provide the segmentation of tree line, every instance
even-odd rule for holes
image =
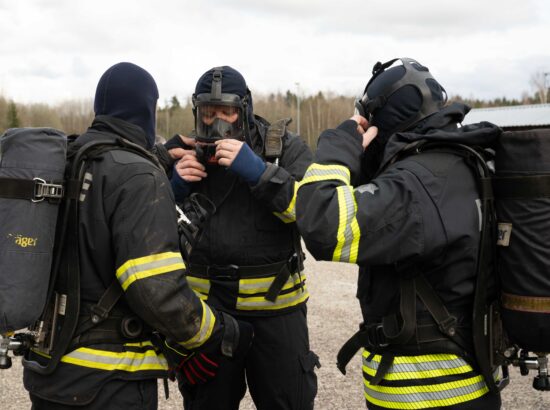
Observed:
[[[300,136],[313,148],[320,133],[325,129],[335,126],[353,114],[354,101],[355,97],[319,92],[314,95],[298,97],[295,93],[288,91],[284,93],[274,93],[266,95],[253,95],[254,112],[272,122],[282,118],[292,118],[293,122],[289,126],[289,131],[298,132],[298,102],[300,105]],[[63,130],[66,134],[81,133],[86,130],[93,120],[93,100],[72,100],[53,105],[39,103],[21,104],[0,95],[0,131],[16,127],[51,127]],[[176,96],[157,110],[157,135],[167,139],[177,133],[189,135],[194,127],[194,122],[190,97],[182,104]],[[491,100],[484,100],[473,98],[464,98],[459,95],[452,96],[449,100],[462,102],[474,108],[511,105],[534,104],[546,101],[547,94],[540,89],[532,95],[524,94],[521,99],[498,98]]]

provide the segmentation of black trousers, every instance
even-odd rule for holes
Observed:
[[[84,406],[75,406],[60,404],[41,399],[31,394],[32,410],[111,410],[118,409],[147,410],[154,410],[158,409],[157,382],[156,378],[149,380],[134,381],[114,380],[105,384],[92,402]]]
[[[283,315],[271,317],[236,317],[237,319],[251,323],[254,328],[254,338],[251,348],[246,357],[237,361],[224,359],[215,378],[204,385],[192,388],[180,386],[184,399],[184,409],[189,410],[237,410],[248,386],[252,398],[258,410],[307,410],[312,409],[317,390],[317,380],[314,369],[318,363],[318,357],[310,351],[306,316],[307,312],[305,304],[299,310]]]

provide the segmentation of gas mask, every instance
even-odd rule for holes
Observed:
[[[204,164],[216,164],[215,151],[216,147],[215,142],[219,140],[228,138],[241,140],[245,140],[245,130],[247,129],[246,112],[248,100],[247,96],[241,97],[236,94],[222,92],[222,77],[223,67],[216,67],[213,72],[210,92],[203,92],[199,94],[194,94],[192,98],[193,108],[193,112],[195,119],[195,133],[197,158]]]

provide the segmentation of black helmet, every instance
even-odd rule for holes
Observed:
[[[215,67],[203,74],[199,80],[192,98],[196,137],[200,141],[210,143],[223,138],[245,139],[248,130],[249,114],[251,107],[250,92],[243,77],[239,72],[228,66]],[[235,119],[229,122],[229,116]],[[224,121],[221,117],[227,117]]]
[[[447,95],[443,87],[436,81],[427,68],[411,58],[396,58],[385,63],[377,62],[373,68],[373,75],[366,86],[363,96],[356,100],[355,107],[357,113],[367,118],[371,123],[379,128],[381,133],[387,137],[392,133],[407,130],[420,121],[440,110],[445,104],[447,100]],[[400,61],[402,65],[393,66],[396,61]]]

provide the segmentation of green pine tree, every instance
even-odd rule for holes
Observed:
[[[17,111],[17,106],[12,100],[9,104],[8,108],[7,117],[7,127],[10,128],[17,128],[21,126]]]

